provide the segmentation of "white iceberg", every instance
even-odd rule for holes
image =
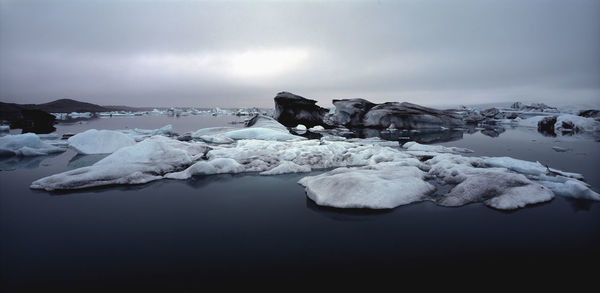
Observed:
[[[79,154],[105,154],[112,153],[123,147],[134,145],[136,142],[133,138],[118,131],[108,130],[101,130],[91,129],[75,135],[68,139],[69,146],[76,150]]]
[[[164,174],[185,169],[203,156],[209,148],[204,144],[183,142],[161,136],[153,136],[132,146],[124,147],[120,149],[91,166],[76,169],[42,178],[33,182],[30,187],[34,189],[56,190],[75,189],[117,184],[140,184],[163,178]]]
[[[311,167],[306,165],[299,165],[293,162],[289,161],[283,161],[277,166],[267,171],[264,171],[259,174],[262,175],[275,175],[293,173],[304,173],[309,172],[311,171]]]
[[[325,128],[323,126],[317,125],[316,126],[309,128],[308,131],[313,132],[320,132],[325,130]]]
[[[428,145],[420,144],[413,141],[403,143],[402,147],[407,150],[410,151],[435,152],[433,153],[472,153],[473,151],[469,149],[464,148],[452,147],[446,147],[438,145]]]
[[[587,132],[600,131],[600,122],[594,119],[575,115],[568,114],[564,114],[557,117],[557,120],[554,126],[555,132],[559,133],[563,131],[573,131],[571,130],[578,131]],[[564,127],[567,125],[571,126],[574,128]]]
[[[427,156],[422,156],[421,151],[412,151],[379,145],[377,140],[337,141],[313,140],[276,141],[256,140],[239,140],[229,144],[210,147],[203,143],[188,143],[161,136],[154,136],[134,145],[122,148],[93,165],[40,179],[32,183],[31,187],[48,190],[81,188],[113,184],[138,184],[162,178],[185,179],[198,175],[251,172],[269,175],[312,171],[316,169],[338,168],[316,176],[309,176],[300,180],[310,198],[320,205],[343,208],[361,208],[386,209],[418,201],[428,200],[443,206],[457,206],[478,202],[497,209],[514,209],[551,200],[555,195],[600,200],[600,196],[582,181],[583,176],[546,167],[537,162],[529,162],[506,157],[468,157],[453,153],[458,150],[439,146],[428,149]]]
[[[149,137],[156,135],[170,136],[174,135],[174,133],[172,125],[167,125],[157,129],[141,129],[137,128],[133,129],[117,130],[120,132],[132,138],[136,141],[141,141]]]
[[[218,135],[221,137],[225,137],[234,140],[254,139],[261,140],[288,141],[286,140],[304,140],[307,138],[290,134],[288,129],[274,119],[270,117],[258,115],[249,120],[248,127],[239,129],[228,127],[218,127],[202,129],[198,130],[192,134],[192,137],[202,139],[202,136],[214,136]],[[209,140],[213,138],[205,137]]]
[[[229,144],[234,142],[234,140],[228,137],[218,134],[216,135],[200,135],[198,138],[204,141],[209,143],[220,144]]]
[[[44,142],[34,133],[24,133],[26,134],[8,135],[0,137],[0,157],[13,156],[33,156],[46,155],[65,151],[64,148],[57,147]]]
[[[295,128],[296,130],[301,131],[306,131],[307,129],[307,127],[306,126],[302,124],[298,124]]]
[[[10,126],[8,125],[0,125],[0,132],[8,132],[10,130]]]
[[[236,161],[232,159],[228,158],[219,158],[209,161],[200,161],[194,164],[185,170],[180,172],[176,172],[165,175],[165,178],[174,179],[187,179],[195,175],[208,175],[228,173],[239,173],[244,171],[244,167]]]
[[[434,191],[435,187],[424,180],[426,173],[414,166],[406,165],[402,162],[394,164],[379,164],[371,167],[353,168],[339,168],[321,175],[304,177],[298,182],[306,188],[307,196],[319,205],[340,208],[355,208],[388,209],[425,199],[426,195]]]

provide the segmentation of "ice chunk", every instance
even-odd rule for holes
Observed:
[[[0,125],[0,132],[8,132],[10,130],[10,126],[8,125]]]
[[[325,130],[323,126],[317,125],[316,126],[309,128],[308,131],[313,132],[320,132]]]
[[[91,129],[68,138],[69,146],[71,147],[81,154],[105,154],[112,153],[120,148],[133,145],[136,143],[134,139],[118,131],[108,130],[101,130]]]
[[[281,163],[276,167],[275,167],[270,170],[261,172],[260,174],[263,175],[274,175],[291,173],[295,173],[310,172],[311,170],[310,166],[307,166],[299,165],[293,162],[289,161],[285,161]]]
[[[562,182],[552,181],[539,181],[539,183],[547,187],[552,190],[555,194],[560,196],[576,198],[592,200],[600,201],[600,194],[597,193],[590,189],[588,185],[583,182],[576,180],[566,180]]]
[[[526,205],[544,202],[552,199],[554,195],[548,188],[532,182],[522,175],[499,171],[485,171],[468,177],[454,188],[437,203],[444,206],[459,206],[474,202],[482,202],[491,207],[504,210],[521,208]]]
[[[145,129],[141,129],[135,128],[134,131],[139,134],[148,135],[152,135],[150,136],[157,135],[164,135],[168,136],[173,134],[173,126],[171,125],[167,125],[163,127],[162,128],[149,130]]]
[[[465,148],[451,147],[446,147],[438,145],[425,145],[412,141],[404,143],[402,147],[408,151],[423,151],[427,152],[446,153],[470,153],[474,151]]]
[[[180,172],[170,173],[165,175],[165,178],[176,179],[187,179],[195,175],[207,175],[227,173],[239,173],[244,171],[244,167],[236,161],[232,159],[228,158],[218,158],[213,160],[207,161],[201,161],[194,164],[185,170]]]
[[[222,133],[222,135],[231,139],[238,140],[247,139],[270,140],[284,141],[289,140],[302,140],[306,139],[306,138],[290,134],[289,132],[283,132],[278,130],[274,130],[269,128],[255,127],[248,127],[250,128],[245,128]]]
[[[319,205],[341,208],[356,208],[389,209],[425,199],[427,194],[435,190],[434,186],[424,181],[425,172],[413,166],[405,166],[401,164],[387,165],[376,168],[371,167],[353,168],[339,168],[321,175],[304,177],[298,182],[306,188],[307,196]]]
[[[553,146],[552,149],[557,152],[566,152],[570,150],[570,149],[557,146]]]
[[[547,167],[538,162],[533,162],[516,159],[508,157],[488,157],[490,158],[484,158],[484,163],[491,167],[501,167],[509,169],[525,175],[533,175],[537,176],[552,173],[562,176],[581,180],[584,178],[581,174],[565,172]]]
[[[543,120],[545,118],[550,116],[535,116],[533,117],[532,117],[518,121],[518,125],[520,126],[527,127],[539,128],[538,127],[539,122]]]
[[[219,134],[215,135],[202,135],[197,138],[199,138],[204,141],[206,142],[218,144],[229,144],[234,142],[234,140],[228,137],[221,135],[217,135]]]
[[[50,145],[44,142],[34,133],[25,133],[27,134],[7,135],[0,138],[0,157],[5,156],[30,156],[47,155],[53,153],[57,153],[65,151],[65,149]]]
[[[33,182],[30,187],[34,189],[56,190],[67,189],[75,189],[116,184],[141,184],[162,178],[163,174],[169,173],[185,169],[204,155],[209,148],[204,144],[183,142],[161,136],[153,136],[132,146],[124,147],[118,150],[91,166],[76,169],[42,178]]]
[[[289,140],[303,140],[307,138],[290,134],[287,128],[272,118],[266,116],[258,115],[248,121],[248,127],[239,129],[227,127],[220,127],[201,129],[193,133],[191,137],[200,138],[205,135],[213,136],[218,135],[231,139],[236,140],[252,139],[284,141]]]
[[[600,122],[592,118],[588,118],[575,115],[567,114],[562,115],[558,116],[554,128],[556,133],[559,133],[563,131],[600,131]]]
[[[307,127],[306,126],[302,124],[298,124],[296,127],[296,130],[302,131],[306,131],[307,129]]]

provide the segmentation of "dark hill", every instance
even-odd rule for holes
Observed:
[[[82,102],[70,99],[60,99],[55,101],[43,104],[33,105],[30,109],[36,109],[48,112],[60,113],[81,112],[103,112],[110,111],[109,109],[92,103]]]

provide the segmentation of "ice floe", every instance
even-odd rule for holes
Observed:
[[[140,184],[163,178],[162,175],[172,172],[176,172],[186,168],[203,156],[209,148],[203,143],[188,143],[161,136],[154,136],[131,146],[121,148],[110,155],[90,166],[76,169],[50,176],[34,181],[30,187],[34,189],[57,190],[78,189],[98,186],[120,184]]]
[[[123,147],[134,145],[137,142],[131,137],[118,131],[108,130],[101,130],[91,129],[68,138],[69,146],[81,154],[106,154],[111,153]]]
[[[426,195],[434,191],[435,187],[424,180],[426,173],[414,166],[406,165],[402,162],[391,164],[377,164],[373,166],[358,168],[339,168],[321,175],[304,177],[298,182],[306,188],[307,196],[319,205],[341,208],[357,208],[388,209],[425,199]]]
[[[43,142],[40,137],[33,133],[24,133],[26,134],[8,135],[0,137],[0,157],[13,156],[33,156],[46,155],[65,151],[65,149]]]
[[[387,209],[419,201],[431,201],[442,206],[459,206],[472,203],[479,203],[501,210],[514,209],[551,200],[555,195],[600,200],[600,196],[585,183],[582,175],[553,169],[538,162],[530,162],[507,157],[471,157],[460,155],[472,151],[468,149],[435,145],[424,145],[409,141],[400,147],[397,141],[385,141],[378,138],[348,139],[326,136],[320,139],[307,140],[290,134],[287,128],[272,119],[256,116],[249,121],[249,127],[239,129],[222,127],[198,130],[190,136],[204,141],[183,142],[173,138],[155,135],[133,145],[123,147],[92,165],[43,178],[32,183],[31,188],[50,190],[86,188],[96,186],[119,184],[139,184],[163,178],[179,179],[216,174],[254,172],[264,175],[273,175],[291,173],[303,173],[326,169],[324,174],[303,177],[299,182],[305,189],[308,197],[320,205],[342,208],[360,208]]]
[[[446,147],[438,145],[426,145],[417,143],[417,142],[412,141],[410,142],[406,142],[401,146],[408,151],[420,151],[424,152],[445,153],[472,153],[473,151],[469,149],[464,148],[452,147]]]

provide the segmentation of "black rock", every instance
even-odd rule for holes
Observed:
[[[302,124],[308,127],[312,127],[318,125],[324,125],[323,121],[325,114],[329,112],[329,110],[316,105],[316,101],[286,92],[281,92],[274,98],[275,104],[275,112],[274,117],[277,121],[286,126],[291,127],[297,126],[298,124]]]
[[[364,99],[347,99],[335,100],[334,98],[333,103],[336,108],[335,110],[335,114],[333,119],[336,124],[354,127],[359,127],[363,126],[363,118],[366,113],[372,108],[377,105],[376,104]]]
[[[455,127],[464,125],[462,118],[453,111],[446,111],[429,108],[410,103],[387,102],[382,104],[377,105],[370,109],[365,115],[363,119],[363,125],[366,127],[383,128],[387,128],[393,123],[399,129],[433,128],[446,127]]]

